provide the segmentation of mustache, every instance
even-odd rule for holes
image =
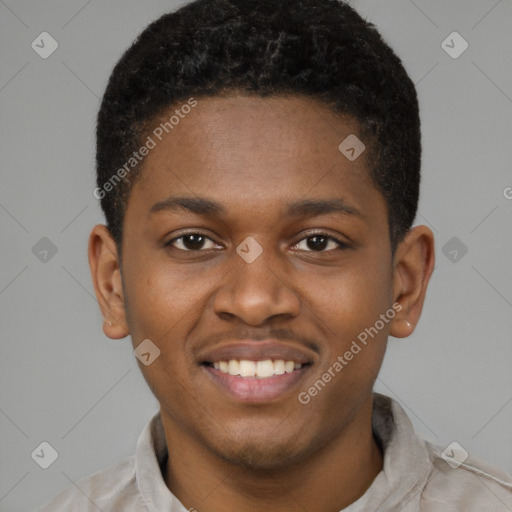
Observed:
[[[285,328],[256,330],[255,329],[233,330],[211,335],[207,337],[199,338],[194,348],[201,350],[206,347],[211,347],[216,345],[225,340],[236,341],[249,340],[253,340],[257,341],[269,339],[274,339],[282,341],[293,341],[308,348],[318,354],[320,353],[320,346],[314,339],[293,333],[291,330]]]

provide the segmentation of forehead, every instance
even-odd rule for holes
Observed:
[[[136,199],[151,205],[172,196],[192,196],[209,197],[220,203],[242,208],[275,209],[281,204],[308,198],[342,197],[347,204],[357,207],[357,203],[373,200],[376,192],[368,172],[368,151],[364,151],[357,159],[350,161],[338,148],[347,137],[362,139],[357,121],[349,116],[332,112],[328,107],[310,98],[298,96],[262,97],[238,95],[225,97],[197,98],[197,105],[192,109],[180,110],[180,105],[174,105],[153,121],[154,129],[148,132],[156,144],[143,161],[142,173],[132,192]],[[166,124],[174,114],[173,125]],[[153,134],[163,132],[161,140]],[[160,128],[165,125],[169,133]],[[179,117],[175,115],[177,110],[181,113]]]

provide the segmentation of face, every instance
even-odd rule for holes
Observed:
[[[159,402],[166,430],[199,445],[215,456],[254,468],[271,468],[303,459],[336,438],[370,400],[373,385],[384,356],[387,337],[397,320],[390,314],[400,286],[391,250],[385,200],[369,179],[368,150],[351,162],[337,147],[351,133],[362,139],[355,120],[332,112],[315,100],[300,98],[231,96],[202,99],[145,157],[142,174],[131,191],[124,222],[122,257],[122,315],[135,347],[148,338],[161,352],[150,365],[138,364]],[[360,334],[373,327],[372,335],[363,345]],[[167,119],[176,111],[173,107],[161,119]]]

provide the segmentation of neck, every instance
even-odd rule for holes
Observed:
[[[383,460],[381,451],[373,436],[371,426],[372,399],[359,410],[357,416],[340,434],[318,451],[293,464],[277,469],[253,469],[233,464],[219,458],[163,417],[169,454],[163,475],[168,488],[188,510],[203,512],[233,511],[242,512],[302,512],[309,509],[318,512],[330,512],[341,510],[357,500],[364,494],[382,468]]]

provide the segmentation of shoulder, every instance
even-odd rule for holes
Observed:
[[[135,456],[130,456],[122,461],[85,477],[73,483],[36,512],[68,512],[72,511],[91,512],[101,510],[105,512],[122,510],[128,512],[146,510],[141,502],[136,482],[135,469]]]
[[[484,510],[493,510],[493,512],[510,512],[512,508],[512,476],[494,466],[468,454],[461,446],[453,443],[446,449],[425,441],[428,453],[432,463],[432,469],[421,498],[422,510],[439,510],[445,512],[464,510],[466,512],[480,512]]]

